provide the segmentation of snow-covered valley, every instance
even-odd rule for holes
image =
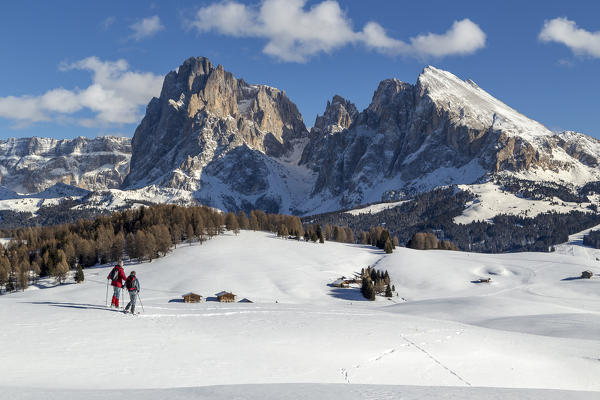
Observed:
[[[3,352],[0,373],[1,392],[9,398],[104,398],[117,395],[135,399],[184,398],[528,398],[536,399],[597,398],[600,386],[600,278],[578,279],[583,270],[600,271],[600,251],[582,247],[579,236],[572,236],[572,243],[557,246],[555,253],[519,253],[496,255],[441,251],[422,251],[398,248],[390,256],[373,247],[328,242],[324,245],[284,240],[266,233],[244,231],[238,236],[227,234],[200,245],[182,245],[165,257],[149,263],[125,265],[126,272],[136,270],[141,283],[144,312],[134,317],[105,308],[107,266],[87,269],[85,283],[55,286],[52,281],[42,281],[38,287],[0,297]],[[349,276],[368,265],[388,271],[399,295],[390,300],[364,301],[358,290],[327,286],[342,275]],[[220,303],[211,300],[223,289],[255,303]],[[194,305],[180,302],[182,294],[192,291],[209,299]],[[474,283],[480,278],[492,277],[491,283]]]

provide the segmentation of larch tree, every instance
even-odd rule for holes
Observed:
[[[53,277],[57,280],[60,285],[65,282],[70,269],[68,264],[66,258],[64,251],[59,249],[57,252],[57,257],[58,261],[54,268],[52,273]]]

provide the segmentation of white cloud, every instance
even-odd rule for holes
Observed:
[[[131,36],[134,39],[138,41],[154,35],[160,31],[164,30],[166,28],[162,24],[159,17],[156,15],[151,17],[145,18],[132,24],[129,27],[133,32]]]
[[[221,34],[237,37],[255,37],[267,39],[263,52],[284,61],[305,62],[310,56],[323,52],[330,52],[336,49],[350,44],[361,43],[369,48],[391,55],[430,56],[440,57],[455,54],[469,54],[485,46],[485,34],[476,24],[469,20],[455,21],[451,29],[442,35],[430,33],[411,38],[409,43],[389,37],[382,26],[375,22],[368,22],[361,31],[355,31],[352,26],[352,22],[340,7],[337,1],[331,0],[322,1],[306,9],[306,0],[264,0],[259,5],[249,6],[233,1],[222,1],[200,8],[190,26],[201,32],[215,31]]]
[[[116,21],[116,17],[112,16],[109,16],[102,21],[102,25],[105,30],[108,30]]]
[[[575,55],[585,55],[600,58],[600,31],[594,32],[587,31],[578,27],[575,21],[562,17],[546,21],[539,35],[539,39],[545,42],[554,42],[561,43],[570,48]]]
[[[471,54],[485,46],[486,35],[479,27],[479,26],[468,19],[464,19],[460,21],[455,21],[450,29],[442,35],[430,33],[425,35],[419,35],[415,38],[411,38],[411,45],[415,52],[419,54],[439,57],[456,54]]]
[[[92,73],[92,82],[88,87],[83,89],[77,88],[70,90],[62,88],[52,89],[41,95],[35,96],[14,96],[0,97],[0,116],[17,122],[21,125],[28,123],[53,120],[60,121],[71,120],[85,126],[103,126],[113,124],[134,123],[140,120],[142,107],[146,105],[153,96],[159,95],[163,77],[149,73],[130,71],[128,63],[124,60],[118,60],[114,62],[101,60],[96,57],[90,57],[73,63],[60,66],[60,70],[64,71],[77,70],[86,70]],[[87,110],[95,114],[93,118],[79,118],[69,119],[65,117],[83,110]]]

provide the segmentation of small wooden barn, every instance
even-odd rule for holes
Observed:
[[[592,271],[586,270],[581,273],[581,278],[586,279],[591,279],[593,275],[594,275]]]
[[[230,292],[223,291],[216,294],[217,300],[220,302],[234,302],[236,297],[236,295]]]
[[[202,296],[191,292],[183,295],[182,294],[183,300],[186,303],[196,303],[201,302],[202,298]]]
[[[254,302],[246,298],[243,298],[243,299],[238,302],[241,303],[252,303]]]
[[[331,283],[332,286],[342,288],[348,288],[349,286],[348,281],[342,278],[340,278],[335,281]]]

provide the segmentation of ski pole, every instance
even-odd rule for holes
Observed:
[[[141,297],[139,292],[138,291],[138,296],[137,296],[140,302],[141,308],[142,306],[142,310],[145,314],[145,312],[142,301],[141,302]]]
[[[107,278],[106,283],[106,291],[105,306],[108,307],[108,289],[109,285],[108,284],[109,280]]]

